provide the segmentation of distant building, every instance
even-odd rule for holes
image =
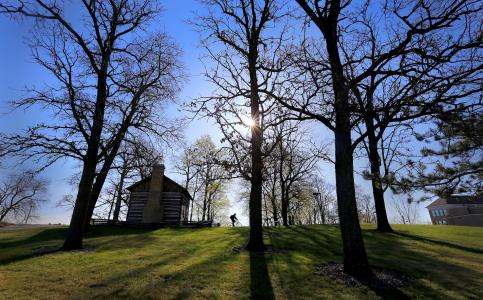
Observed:
[[[483,197],[479,197],[464,195],[452,195],[446,198],[440,198],[430,204],[427,207],[433,224],[440,224],[483,227]]]
[[[134,184],[127,188],[130,192],[130,199],[128,207],[128,211],[126,221],[129,224],[168,224],[166,225],[180,224],[188,221],[189,202],[192,198],[188,191],[183,187],[168,177],[164,175],[164,165],[158,165],[153,168],[152,176],[144,179]]]

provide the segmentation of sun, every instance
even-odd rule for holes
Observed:
[[[243,124],[244,124],[249,127],[254,127],[256,124],[255,120],[251,119],[253,118],[247,117],[242,120]]]

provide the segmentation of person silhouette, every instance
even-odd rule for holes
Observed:
[[[235,227],[235,222],[238,221],[237,216],[236,218],[236,213],[230,216],[230,218],[232,223],[232,227]]]

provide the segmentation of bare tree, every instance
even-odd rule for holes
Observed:
[[[442,57],[452,56],[454,50],[464,49],[478,46],[478,32],[469,29],[471,41],[465,40],[451,48],[433,46],[435,41],[448,41],[444,37],[452,30],[465,32],[479,8],[477,1],[396,1],[374,2],[296,0],[308,18],[317,28],[323,36],[321,43],[311,43],[309,39],[305,39],[299,52],[303,58],[304,63],[300,71],[290,72],[299,78],[289,80],[305,92],[301,96],[278,100],[292,110],[321,122],[335,134],[335,159],[337,198],[344,249],[344,271],[352,275],[367,276],[371,274],[358,220],[354,186],[353,165],[353,151],[362,140],[367,138],[368,132],[374,131],[370,128],[352,141],[352,132],[355,125],[360,123],[368,113],[373,117],[383,113],[386,108],[388,115],[392,115],[390,122],[400,122],[406,120],[400,115],[405,113],[404,109],[398,111],[394,106],[370,109],[366,104],[361,108],[358,104],[361,99],[361,87],[371,86],[370,82],[376,78],[401,74],[399,68],[410,66],[402,72],[408,71],[414,75],[411,79],[419,80],[418,74],[423,74],[443,80],[441,73],[424,73],[417,66],[420,61],[425,60],[421,69],[436,62]],[[427,107],[432,105],[432,101],[424,97],[414,99],[410,93],[406,100],[416,101],[415,107],[426,113]],[[436,94],[440,91],[425,78],[421,81],[428,83],[415,89],[426,88]],[[376,118],[374,129],[381,128],[388,123],[382,123]],[[374,19],[375,22],[366,27],[368,19]],[[378,17],[381,10],[384,14],[384,21]],[[375,39],[366,38],[374,33]],[[418,113],[410,113],[412,119]],[[457,37],[449,42],[459,41]],[[372,47],[375,40],[377,47]],[[376,206],[380,207],[380,200]]]
[[[14,102],[14,107],[26,107],[38,105],[54,112],[53,122],[49,124],[40,124],[28,129],[25,134],[10,136],[6,140],[10,142],[2,154],[19,154],[25,159],[33,158],[44,162],[43,167],[49,166],[61,158],[72,158],[80,162],[82,169],[74,208],[67,236],[63,246],[64,250],[77,249],[82,247],[84,229],[90,218],[105,181],[122,142],[129,132],[138,131],[139,135],[150,133],[167,139],[167,134],[176,133],[175,127],[160,115],[161,104],[173,98],[179,88],[180,78],[179,49],[164,33],[144,34],[148,24],[158,15],[159,7],[155,1],[146,0],[140,1],[125,0],[117,1],[83,1],[77,5],[82,15],[82,22],[75,22],[67,16],[57,2],[37,1],[3,1],[0,5],[0,12],[16,16],[36,18],[44,26],[36,26],[37,31],[31,42],[34,59],[57,79],[59,85],[51,88],[28,90],[31,96]]]
[[[360,222],[367,223],[376,223],[376,213],[374,201],[372,199],[368,194],[364,193],[360,187],[356,187],[356,198],[358,210],[359,218]]]
[[[416,202],[414,200],[413,202],[411,198],[408,199],[397,198],[393,199],[393,208],[397,215],[397,217],[401,223],[406,224],[414,224],[418,219],[418,210]]]
[[[413,26],[423,28],[424,33],[420,33],[424,38],[413,37],[413,42],[406,40],[410,47],[406,46],[403,54],[394,49],[395,59],[379,65],[376,60],[380,59],[379,53],[383,53],[387,45],[381,32],[377,17],[373,14],[367,13],[352,17],[354,22],[362,25],[357,30],[359,38],[354,47],[365,43],[363,50],[345,49],[346,60],[350,62],[354,52],[364,52],[369,63],[375,67],[367,78],[359,82],[353,89],[354,96],[361,110],[362,122],[365,132],[361,132],[360,136],[366,136],[367,144],[365,148],[370,162],[370,172],[373,188],[373,192],[378,218],[378,230],[382,232],[391,232],[392,230],[388,222],[384,202],[384,176],[380,173],[382,150],[377,147],[388,130],[409,121],[457,108],[461,105],[468,105],[471,101],[469,97],[480,94],[481,61],[475,51],[482,44],[478,26],[473,25],[478,7],[474,1],[446,2],[440,7],[433,1],[421,1],[413,3],[408,2],[406,8],[413,7],[416,11],[419,5],[427,8],[427,18],[433,20],[434,25],[424,24],[424,19],[419,20],[415,11],[404,16],[399,12],[400,19]],[[383,9],[387,11],[404,11],[405,7],[394,1],[389,1]],[[351,63],[349,73],[358,76],[357,63]],[[438,22],[449,29],[439,28]],[[454,12],[444,12],[444,8]],[[414,49],[414,42],[418,43]]]
[[[332,224],[337,222],[337,214],[336,199],[334,194],[335,188],[324,180],[320,175],[316,173],[312,179],[311,185],[315,202],[316,211],[314,219],[315,223],[328,224]]]
[[[264,90],[273,91],[273,82],[278,75],[277,59],[284,30],[272,30],[273,23],[284,16],[283,7],[278,1],[270,0],[247,1],[241,0],[206,0],[207,14],[198,17],[196,25],[204,37],[202,42],[208,53],[208,58],[215,64],[206,71],[205,77],[217,87],[215,93],[211,96],[199,99],[194,104],[192,110],[202,115],[214,118],[224,135],[224,140],[231,152],[235,167],[240,175],[251,184],[249,205],[250,223],[250,237],[246,248],[251,251],[260,251],[265,249],[262,232],[263,156],[270,152],[270,149],[264,149],[264,142],[267,126],[280,115],[279,107]]]
[[[3,177],[0,183],[0,222],[7,220],[26,223],[35,217],[34,213],[38,208],[41,203],[45,201],[46,186],[46,182],[40,179],[36,178],[34,174],[26,172]]]
[[[325,156],[325,147],[311,145],[309,131],[298,129],[299,124],[293,124],[288,130],[288,134],[284,134],[273,154],[276,158],[278,180],[280,187],[281,213],[283,226],[288,226],[288,216],[291,198],[296,197],[292,191],[295,185],[314,171],[317,163],[321,157]],[[287,126],[287,122],[280,126],[283,131],[283,126]]]

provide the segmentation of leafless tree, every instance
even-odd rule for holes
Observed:
[[[332,224],[338,222],[337,215],[337,211],[335,193],[335,188],[324,180],[319,174],[315,173],[312,178],[311,185],[315,202],[315,207],[316,211],[314,214],[314,222],[322,224]]]
[[[481,93],[481,56],[474,51],[481,46],[481,33],[478,25],[472,25],[477,18],[477,3],[472,1],[444,2],[440,8],[436,1],[422,1],[408,2],[406,7],[395,1],[389,1],[384,8],[387,11],[399,11],[400,20],[426,31],[420,35],[425,39],[415,37],[412,42],[408,40],[409,47],[405,46],[402,55],[395,48],[396,57],[383,64],[376,63],[387,46],[375,14],[366,13],[361,17],[352,16],[354,23],[358,23],[359,42],[354,43],[354,48],[364,42],[367,46],[363,47],[367,62],[375,68],[367,78],[359,82],[353,89],[354,96],[360,108],[364,130],[360,136],[366,136],[367,142],[366,152],[370,163],[370,171],[378,221],[378,230],[382,232],[391,232],[392,230],[388,222],[384,202],[384,179],[381,173],[381,151],[378,147],[386,132],[406,122],[434,115],[466,105],[472,105],[470,97]],[[427,8],[426,18],[433,21],[434,25],[424,24],[425,19],[418,19],[418,12],[414,11],[403,16],[404,11],[411,7],[417,10],[419,5]],[[345,55],[350,56],[358,50],[346,48]],[[350,69],[358,65],[347,56],[345,60],[351,62]],[[355,68],[349,70],[349,74],[359,75]]]
[[[325,147],[311,144],[309,131],[300,129],[301,124],[293,124],[288,129],[288,133],[283,135],[283,139],[281,139],[272,155],[275,156],[277,167],[276,169],[280,188],[280,197],[282,224],[288,227],[288,216],[291,198],[296,197],[292,191],[296,183],[304,179],[316,169],[316,165],[322,157],[326,156]],[[280,130],[284,130],[283,126],[287,126],[288,122],[280,125]]]
[[[268,124],[273,124],[282,113],[279,106],[264,90],[277,94],[280,90],[275,91],[273,82],[277,80],[278,68],[278,56],[285,29],[275,30],[272,24],[284,17],[284,5],[278,1],[269,0],[245,1],[241,0],[205,0],[207,13],[199,16],[195,24],[203,37],[202,43],[208,53],[207,57],[213,64],[205,73],[206,78],[217,88],[212,95],[195,101],[191,109],[202,116],[214,118],[219,126],[233,158],[234,166],[239,174],[251,184],[249,205],[250,223],[250,237],[246,248],[251,251],[264,250],[262,230],[263,157],[271,150],[263,146],[271,144],[265,142]]]
[[[46,186],[46,182],[38,178],[32,173],[26,172],[24,173],[15,174],[3,177],[0,183],[0,222],[8,220],[11,221],[26,223],[35,217],[34,213],[38,208],[41,203],[45,201]]]
[[[352,132],[356,124],[360,124],[368,113],[372,116],[386,112],[393,116],[390,122],[399,122],[405,120],[401,116],[406,110],[399,111],[392,106],[370,109],[370,105],[359,106],[362,86],[370,86],[371,80],[399,74],[401,67],[409,67],[403,71],[415,74],[410,79],[420,80],[418,74],[423,74],[420,69],[437,62],[443,57],[452,56],[453,51],[461,48],[477,46],[479,33],[474,30],[469,30],[472,41],[460,41],[456,33],[454,40],[445,38],[453,30],[466,32],[468,25],[480,9],[478,1],[387,1],[383,2],[369,1],[358,2],[352,1],[334,1],[296,0],[309,20],[319,30],[323,37],[321,42],[305,39],[292,60],[297,66],[299,53],[303,58],[302,71],[294,70],[291,74],[299,77],[288,80],[293,84],[299,86],[303,93],[297,97],[278,99],[284,106],[321,122],[335,134],[335,162],[337,197],[344,251],[344,271],[352,275],[367,276],[371,274],[358,220],[353,173],[353,152],[357,145],[372,132],[371,128],[352,140]],[[435,94],[440,90],[431,90],[431,77],[443,80],[444,76],[436,71],[428,76],[427,86],[422,85],[415,89],[426,88]],[[415,106],[415,110],[420,109],[425,112],[432,103],[423,96]],[[382,127],[387,123],[379,123],[375,121],[373,129]],[[454,43],[455,47],[446,48],[445,42]],[[366,26],[368,18],[375,20],[370,26]],[[425,62],[420,68],[416,65],[421,61]],[[407,100],[414,100],[409,94]],[[372,33],[376,38],[370,39]],[[442,42],[438,47],[437,40]],[[373,41],[377,42],[373,48]],[[411,113],[411,117],[418,115]]]
[[[31,41],[34,59],[57,79],[59,86],[28,90],[29,96],[14,102],[14,107],[28,107],[36,105],[53,113],[53,122],[32,127],[23,134],[5,137],[10,142],[2,154],[17,154],[26,159],[35,159],[46,167],[63,158],[72,158],[80,162],[82,170],[70,225],[63,249],[67,250],[82,248],[84,227],[90,218],[110,169],[121,145],[127,134],[135,132],[139,134],[151,134],[165,139],[172,133],[177,133],[176,127],[160,114],[163,103],[173,98],[178,90],[181,76],[179,58],[180,50],[164,33],[147,34],[145,28],[158,14],[160,8],[156,1],[147,0],[95,1],[82,1],[75,4],[82,17],[82,21],[71,20],[57,1],[17,1],[13,0],[0,3],[0,13],[36,19],[42,26],[35,26],[36,32]]]
[[[418,210],[416,202],[411,199],[394,198],[392,204],[393,202],[393,208],[397,215],[397,217],[401,223],[406,224],[414,224],[418,219]]]
[[[358,210],[359,218],[360,222],[365,223],[376,223],[376,215],[375,206],[374,202],[370,196],[370,195],[366,194],[360,187],[356,187],[356,198]]]

